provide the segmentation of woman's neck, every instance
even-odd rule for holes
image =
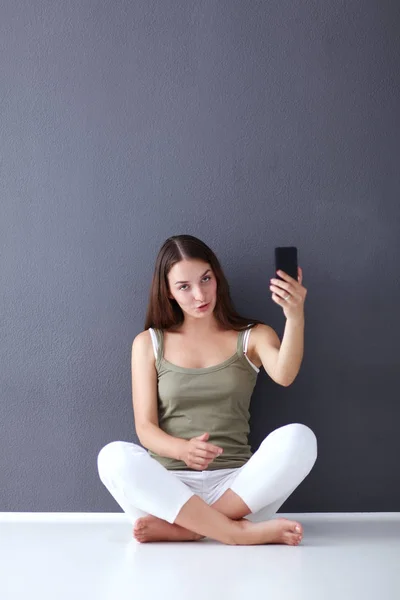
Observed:
[[[179,332],[185,335],[196,338],[201,338],[209,336],[217,333],[223,330],[215,318],[211,318],[206,320],[194,319],[192,320],[186,319],[179,328]]]

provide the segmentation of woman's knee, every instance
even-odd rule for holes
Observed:
[[[97,461],[98,471],[101,479],[107,476],[108,473],[117,471],[124,467],[129,459],[131,460],[136,454],[138,455],[144,450],[139,446],[132,443],[121,441],[114,441],[105,445],[98,454]]]
[[[318,452],[317,439],[313,431],[306,425],[298,423],[293,423],[282,427],[274,431],[265,439],[263,443],[267,441],[269,437],[281,438],[281,445],[287,447],[289,452],[298,458],[301,456],[304,462],[308,464],[310,471],[316,460]]]
[[[317,458],[318,453],[318,449],[317,440],[316,436],[312,429],[307,426],[303,424],[296,423],[289,426],[293,428],[294,436],[296,440],[296,445],[304,454],[310,462],[310,468],[313,466]]]

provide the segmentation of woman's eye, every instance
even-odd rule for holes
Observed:
[[[181,291],[187,291],[182,288],[187,288],[188,286],[186,284],[182,286],[178,289]],[[202,281],[206,280],[206,279],[210,280],[212,278],[209,276],[205,276]]]

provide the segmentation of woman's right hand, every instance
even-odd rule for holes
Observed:
[[[201,471],[206,470],[209,464],[218,456],[223,452],[223,449],[219,447],[207,442],[209,435],[207,432],[198,437],[195,437],[185,442],[181,458],[189,468]]]

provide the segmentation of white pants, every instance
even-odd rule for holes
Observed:
[[[228,488],[236,493],[250,509],[251,513],[247,518],[256,522],[271,519],[281,506],[310,472],[316,460],[317,454],[317,442],[314,433],[306,426],[299,424],[290,424],[274,431],[266,437],[256,452],[242,467],[233,469],[221,469],[213,471],[169,471],[149,455],[146,450],[135,444],[121,441],[111,442],[100,450],[97,462],[100,479],[133,523],[140,517],[150,514],[167,521],[173,523],[185,503],[194,495],[198,495],[208,504],[214,504]]]

